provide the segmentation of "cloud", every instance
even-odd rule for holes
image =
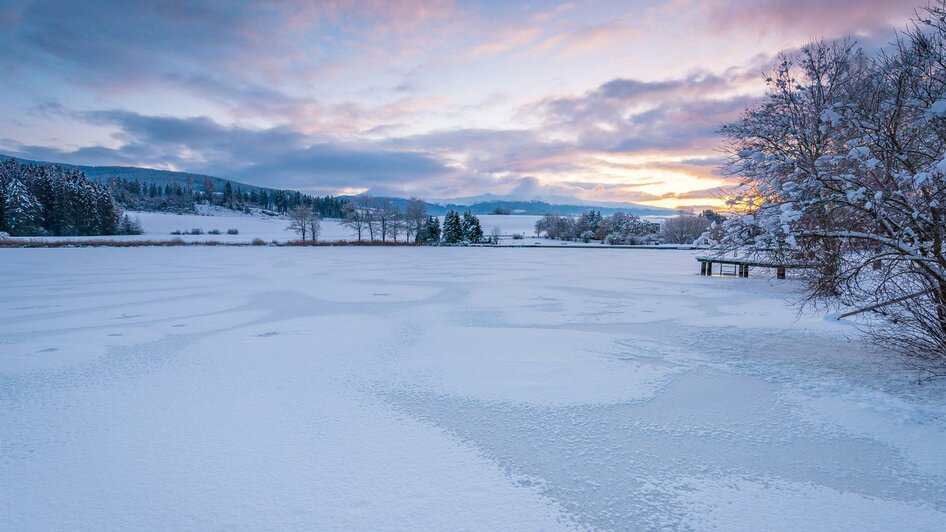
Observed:
[[[407,61],[449,34],[457,11],[451,2],[410,0],[396,2],[343,0],[328,2],[189,1],[139,0],[132,2],[111,2],[100,0],[39,0],[19,2],[0,9],[0,67],[21,76],[28,72],[47,71],[82,86],[110,93],[174,88],[243,103],[260,102],[272,104],[303,97],[311,83],[327,79],[341,71]]]
[[[118,164],[177,169],[222,176],[266,186],[326,191],[352,187],[384,187],[394,189],[429,179],[449,177],[454,172],[435,157],[408,151],[392,151],[369,145],[349,146],[336,143],[313,142],[311,136],[283,127],[258,129],[224,126],[206,117],[182,118],[144,115],[120,110],[106,110],[79,114],[88,122],[118,128],[113,138],[121,144],[118,148],[92,146],[69,150],[18,144],[7,138],[3,143],[14,147],[14,155],[26,158],[59,161],[80,164]]]
[[[611,22],[606,24],[602,24],[585,27],[565,36],[554,44],[563,56],[578,56],[595,52],[620,43],[626,42],[641,35],[641,31],[631,27],[621,22]]]
[[[0,109],[1,147],[26,157],[79,163],[140,165],[210,173],[266,185],[324,191],[353,188],[432,196],[473,195],[488,191],[656,201],[687,200],[726,179],[718,175],[717,129],[761,95],[761,75],[780,46],[796,46],[812,37],[857,33],[862,42],[880,43],[913,12],[913,2],[896,0],[794,0],[634,3],[606,0],[582,5],[504,2],[459,3],[446,0],[202,1],[9,0],[0,5]]]
[[[581,95],[546,99],[524,107],[522,113],[541,120],[546,130],[556,130],[573,139],[577,148],[610,151],[682,150],[706,150],[718,145],[717,130],[721,123],[732,120],[747,106],[759,98],[758,92],[746,91],[748,80],[759,77],[745,69],[735,69],[724,76],[705,72],[696,72],[681,78],[658,81],[646,81],[623,78],[611,80]]]
[[[796,33],[806,40],[812,38],[835,38],[850,34],[883,32],[891,36],[890,28],[902,26],[913,14],[915,9],[928,5],[924,0],[759,0],[751,2],[739,0],[726,0],[709,3],[709,16],[712,27],[721,35],[728,35],[735,31],[763,34],[770,33]]]

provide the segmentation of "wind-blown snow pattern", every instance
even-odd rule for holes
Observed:
[[[836,530],[938,530],[946,520],[946,390],[941,382],[914,385],[912,371],[901,360],[863,345],[854,326],[792,309],[793,281],[700,277],[691,251],[473,248],[196,248],[0,249],[0,530],[266,529],[507,530],[605,529]]]

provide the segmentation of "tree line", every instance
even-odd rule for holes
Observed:
[[[707,210],[698,215],[688,211],[683,211],[677,216],[668,218],[660,224],[644,220],[635,215],[619,212],[607,217],[603,216],[600,211],[590,210],[577,216],[561,216],[554,214],[547,214],[535,223],[535,236],[544,236],[552,239],[588,242],[595,240],[612,245],[640,245],[661,243],[684,244],[692,244],[715,222],[721,222],[724,218],[711,210]]]
[[[811,43],[796,53],[783,54],[766,78],[768,88],[764,100],[746,110],[741,118],[722,127],[730,159],[724,171],[740,180],[740,188],[726,201],[737,214],[711,230],[704,240],[723,252],[736,251],[802,267],[807,304],[830,305],[838,302],[863,312],[874,338],[913,357],[928,377],[946,373],[946,155],[946,1],[921,10],[907,31],[900,32],[885,52],[873,54],[859,48],[853,40]]]
[[[198,204],[215,205],[248,212],[254,208],[279,214],[287,214],[297,206],[305,205],[320,217],[340,218],[345,200],[330,196],[321,197],[307,195],[297,191],[258,189],[245,190],[229,181],[224,181],[222,188],[212,179],[206,178],[198,184],[188,177],[181,182],[173,180],[163,185],[159,183],[113,177],[109,181],[109,189],[115,198],[125,209],[132,210],[173,212],[194,212]]]
[[[415,197],[409,198],[401,209],[393,198],[385,197],[376,197],[363,194],[354,198],[343,206],[342,224],[351,229],[358,241],[397,241],[399,235],[403,235],[406,242],[433,244],[442,243],[446,244],[479,243],[485,242],[484,235],[479,219],[469,211],[462,215],[452,210],[448,211],[444,218],[443,227],[437,217],[428,215],[426,202]]]
[[[140,225],[127,217],[111,195],[107,185],[89,179],[79,170],[58,165],[44,165],[24,164],[9,158],[0,164],[0,231],[15,236],[83,236],[129,234],[141,234]]]
[[[479,219],[470,212],[460,214],[452,209],[446,213],[442,227],[439,218],[428,214],[426,202],[412,196],[401,208],[395,199],[388,197],[376,197],[363,193],[342,205],[342,225],[351,229],[358,242],[398,242],[401,237],[403,242],[432,245],[439,244],[451,245],[487,242]],[[320,215],[307,205],[299,205],[288,211],[290,222],[287,229],[294,231],[303,241],[317,239],[320,231]]]

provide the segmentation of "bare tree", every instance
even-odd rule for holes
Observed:
[[[292,230],[299,234],[302,241],[306,240],[307,234],[312,241],[317,238],[320,228],[320,223],[317,217],[309,206],[304,204],[292,208],[289,212],[290,223],[286,230]]]
[[[492,244],[497,245],[500,243],[501,235],[501,231],[500,227],[493,227],[490,232],[490,236],[489,239]]]
[[[392,199],[388,197],[381,197],[375,199],[373,212],[377,227],[377,229],[382,241],[386,241],[387,236],[393,236],[396,241],[396,237],[398,230],[398,223],[401,217],[401,213]]]
[[[427,217],[426,203],[416,197],[412,197],[408,201],[405,206],[404,218],[406,237],[408,241],[414,236],[415,241]]]
[[[364,219],[361,209],[351,202],[346,202],[342,208],[343,216],[342,224],[347,227],[353,230],[356,234],[358,242],[362,241],[364,232],[367,228],[367,220]]]
[[[674,244],[691,244],[699,238],[710,226],[712,222],[706,218],[691,213],[682,213],[677,216],[668,218],[661,223],[660,235],[664,242]]]
[[[399,217],[394,219],[387,224],[388,229],[388,233],[393,241],[396,242],[400,233],[406,229],[406,223]],[[407,241],[407,238],[405,234],[405,241]]]
[[[368,231],[370,241],[375,241],[375,236],[379,231],[378,223],[375,206],[375,199],[367,194],[360,194],[356,200],[356,207],[365,229]]]

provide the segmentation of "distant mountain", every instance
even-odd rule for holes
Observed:
[[[490,214],[500,211],[515,215],[542,215],[552,213],[562,215],[575,215],[592,209],[600,211],[604,215],[610,215],[616,212],[623,212],[640,216],[669,216],[676,214],[674,210],[644,206],[631,203],[619,204],[613,207],[602,207],[598,205],[585,203],[563,204],[551,203],[537,200],[527,201],[495,200],[476,203],[470,205],[448,204],[440,206],[445,210],[470,211],[476,214]]]
[[[464,212],[469,211],[478,215],[504,212],[514,215],[542,215],[552,213],[563,215],[575,215],[592,209],[599,210],[604,215],[609,215],[619,211],[640,216],[670,216],[676,213],[669,209],[645,206],[633,203],[603,202],[589,202],[575,198],[559,197],[529,200],[520,200],[493,194],[484,194],[479,196],[441,200],[427,201],[427,210],[432,215],[443,215],[449,210]],[[112,177],[147,182],[162,186],[175,181],[181,184],[191,180],[195,188],[201,188],[204,179],[209,178],[214,182],[218,192],[223,190],[224,185],[228,180],[234,188],[240,187],[247,193],[260,190],[273,191],[282,189],[256,186],[209,175],[135,167],[113,166],[89,166],[26,160],[0,154],[0,161],[7,159],[15,159],[28,164],[56,164],[81,170],[92,180],[106,181]],[[393,198],[398,207],[403,207],[407,200],[403,198]],[[351,199],[353,196],[339,196],[340,199]]]
[[[477,196],[451,199],[431,200],[431,204],[443,206],[445,210],[449,209],[466,211],[470,210],[475,214],[490,214],[497,208],[507,210],[512,214],[542,215],[552,213],[563,215],[579,214],[591,209],[600,210],[605,216],[618,212],[623,212],[640,216],[671,216],[676,214],[676,210],[648,206],[626,202],[599,202],[582,200],[578,198],[558,196],[525,200],[492,194],[484,194]]]

